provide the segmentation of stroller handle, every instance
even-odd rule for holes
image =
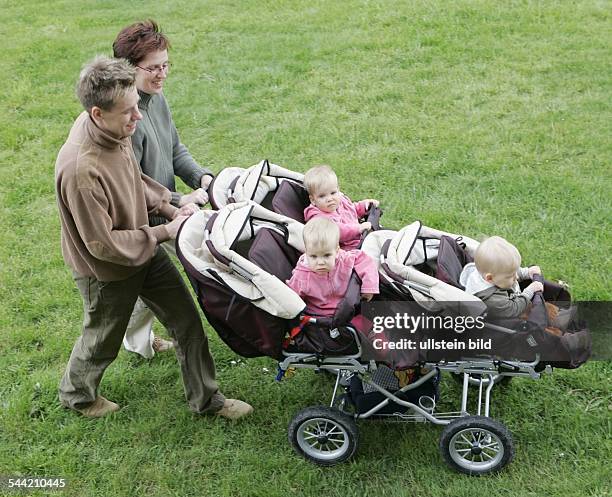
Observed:
[[[380,230],[380,218],[382,215],[382,210],[378,207],[370,207],[367,218],[367,222],[371,223],[373,231]]]
[[[534,295],[531,302],[535,305],[538,304],[542,306],[542,308],[544,308],[545,300],[544,301],[543,291],[537,291]],[[532,276],[532,281],[536,281],[542,283],[543,286],[544,284],[544,279],[542,275],[540,274],[536,274]]]
[[[372,227],[372,231],[376,231],[381,229],[380,224],[380,217],[383,215],[382,210],[378,207],[371,206],[367,212],[367,217],[366,221],[371,223]],[[364,231],[361,235],[360,242],[360,247],[363,242],[369,231]]]
[[[532,281],[534,281],[542,283],[543,286],[544,284],[544,278],[542,274],[536,274],[534,275],[533,276]],[[539,295],[543,295],[543,291],[539,291],[535,293]]]

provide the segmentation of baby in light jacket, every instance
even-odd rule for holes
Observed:
[[[520,267],[521,257],[516,247],[500,236],[492,236],[481,243],[476,251],[473,263],[469,263],[464,267],[460,276],[460,282],[464,287],[466,292],[477,296],[486,304],[489,317],[495,319],[519,318],[528,308],[535,292],[544,290],[541,282],[532,282],[521,292],[517,281],[530,280],[537,274],[541,274],[540,266]]]

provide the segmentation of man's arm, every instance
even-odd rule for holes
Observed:
[[[164,225],[151,227],[147,224],[135,229],[123,230],[114,228],[112,220],[108,213],[109,204],[102,188],[98,187],[74,189],[66,200],[80,236],[89,252],[98,259],[120,265],[129,266],[141,266],[150,260],[158,243],[170,239],[168,231]]]
[[[160,215],[171,221],[177,214],[178,209],[170,203],[171,199],[171,192],[158,182],[141,172],[140,176],[143,182],[146,204],[149,216],[154,215]]]

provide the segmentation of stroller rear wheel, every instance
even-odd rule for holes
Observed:
[[[307,407],[296,415],[291,422],[288,429],[289,440],[296,452],[307,459],[321,466],[330,466],[346,461],[352,457],[357,450],[358,442],[358,431],[355,421],[350,417],[337,409],[324,406]]]
[[[490,418],[481,416],[468,416],[454,421],[447,425],[441,434],[439,446],[443,457],[449,466],[460,472],[475,476],[489,473],[498,472],[512,460],[514,453],[513,441],[509,430],[501,423]]]

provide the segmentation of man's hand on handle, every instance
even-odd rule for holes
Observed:
[[[199,188],[188,194],[182,195],[179,201],[179,206],[182,207],[190,203],[193,203],[201,205],[205,205],[209,200],[207,192],[203,188]]]

